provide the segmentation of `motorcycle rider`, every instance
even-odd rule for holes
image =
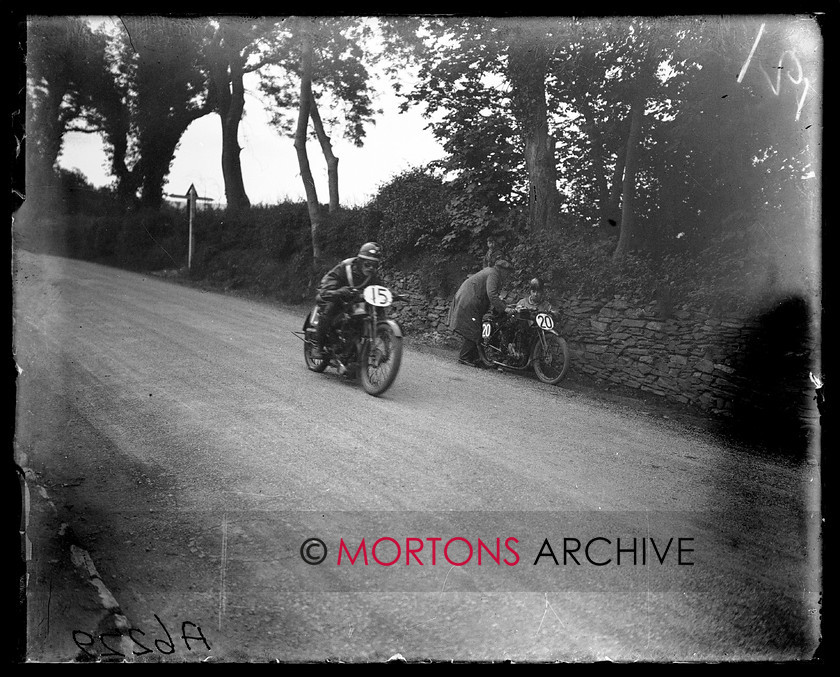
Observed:
[[[524,309],[542,312],[551,312],[551,304],[549,300],[545,299],[545,290],[544,285],[541,279],[535,277],[530,280],[529,285],[529,294],[518,301],[514,307],[515,312]],[[522,326],[515,316],[509,316],[505,323],[501,328],[501,337],[502,345],[515,344],[517,332]]]
[[[361,246],[357,256],[343,260],[324,275],[320,282],[316,299],[319,310],[316,334],[316,343],[312,351],[312,359],[323,359],[326,340],[334,319],[344,307],[345,303],[352,301],[358,291],[368,286],[381,283],[378,273],[383,251],[377,242],[367,242]]]
[[[551,304],[549,300],[545,299],[545,292],[544,283],[539,278],[535,277],[529,283],[529,294],[518,301],[516,305],[517,309],[523,308],[543,312],[551,312]]]

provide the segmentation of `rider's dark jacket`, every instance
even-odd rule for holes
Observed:
[[[319,285],[317,298],[318,302],[328,303],[337,300],[335,292],[344,287],[353,287],[360,290],[370,285],[381,283],[378,275],[378,271],[374,271],[369,277],[365,277],[361,267],[361,260],[357,257],[352,257],[342,261],[325,274],[321,280]]]

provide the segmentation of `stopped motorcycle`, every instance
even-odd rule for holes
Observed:
[[[387,287],[380,285],[369,285],[362,290],[354,289],[355,297],[344,304],[344,308],[335,318],[326,339],[323,359],[315,359],[311,353],[316,344],[316,331],[320,316],[317,304],[305,318],[302,331],[293,333],[304,340],[304,360],[309,370],[320,373],[331,367],[336,368],[340,375],[353,379],[359,377],[365,392],[378,397],[393,384],[400,367],[403,349],[403,332],[396,321],[385,316],[385,310],[395,302],[406,298],[392,293]]]
[[[556,384],[564,378],[568,370],[570,358],[567,343],[556,330],[559,319],[557,313],[539,311],[526,308],[517,308],[511,318],[491,312],[483,317],[482,334],[478,347],[479,358],[485,366],[524,371],[532,367],[540,381],[549,384]]]

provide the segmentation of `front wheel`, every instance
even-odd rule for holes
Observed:
[[[546,333],[544,337],[545,345],[538,344],[534,364],[534,371],[542,382],[553,385],[562,380],[567,373],[570,359],[567,345],[565,339],[554,334]]]
[[[376,396],[381,395],[393,384],[400,367],[403,347],[402,338],[390,323],[386,321],[377,323],[375,337],[373,341],[365,343],[360,359],[361,379],[362,386],[367,393]]]

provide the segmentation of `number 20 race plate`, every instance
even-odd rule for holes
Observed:
[[[535,318],[537,324],[540,328],[545,330],[549,330],[553,329],[554,325],[553,319],[550,314],[542,313],[538,313]]]

